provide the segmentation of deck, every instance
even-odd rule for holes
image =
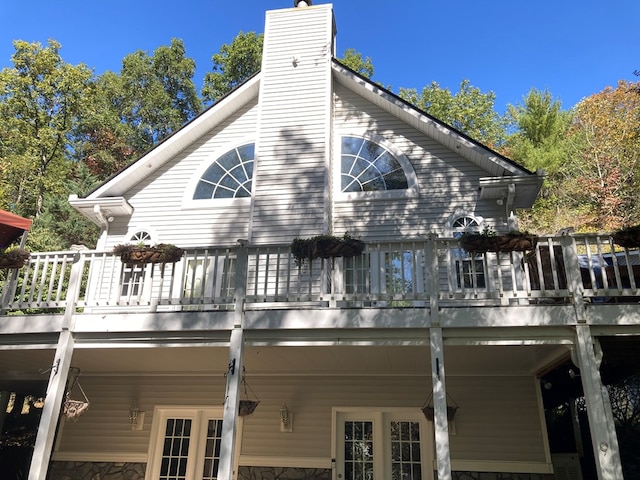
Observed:
[[[33,253],[24,268],[0,271],[0,313],[10,317],[49,316],[78,320],[109,316],[122,323],[125,314],[142,314],[159,318],[165,313],[176,315],[180,312],[218,312],[226,315],[223,325],[233,321],[228,313],[243,311],[259,325],[267,312],[278,312],[283,319],[286,311],[315,310],[314,323],[331,325],[326,312],[339,310],[348,317],[368,315],[372,318],[389,309],[408,326],[424,324],[425,311],[432,316],[437,311],[459,326],[482,326],[488,311],[506,312],[514,308],[527,312],[519,321],[548,323],[548,320],[536,320],[536,308],[588,306],[637,305],[640,298],[640,263],[637,249],[622,249],[614,245],[608,236],[574,235],[541,238],[534,251],[470,254],[460,248],[456,239],[431,237],[418,241],[369,243],[361,257],[318,259],[298,265],[291,255],[288,245],[216,247],[189,249],[176,264],[126,265],[113,253],[90,250]],[[451,314],[472,309],[474,314]]]

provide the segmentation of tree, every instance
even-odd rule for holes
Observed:
[[[350,48],[345,51],[343,57],[337,59],[343,64],[352,70],[365,77],[370,79],[374,73],[374,68],[370,56],[363,59],[362,54],[351,48]]]
[[[15,53],[12,57],[13,67],[0,70],[0,131],[2,135],[0,146],[0,156],[3,166],[2,188],[3,196],[0,200],[3,207],[24,216],[36,217],[42,213],[46,195],[61,193],[61,179],[66,177],[71,165],[66,156],[67,140],[74,123],[86,108],[86,92],[91,76],[90,70],[82,64],[74,66],[64,62],[59,54],[60,44],[51,39],[45,48],[39,43],[30,43],[18,40],[14,42]]]
[[[212,56],[213,68],[211,72],[206,72],[201,93],[205,102],[215,102],[260,70],[262,58],[263,40],[263,34],[257,34],[253,32],[244,33],[240,32],[231,43],[222,45],[220,51]]]
[[[179,128],[201,111],[202,105],[192,79],[195,71],[195,61],[186,57],[182,40],[172,39],[171,45],[158,47],[151,56],[141,50],[128,55],[124,58],[120,74],[106,72],[96,80],[91,91],[91,106],[85,113],[76,131],[76,159],[87,163],[92,173],[104,179],[122,168],[163,138]]]
[[[114,105],[120,109],[122,122],[135,128],[135,137],[132,147],[139,151],[144,150],[177,129],[201,111],[201,103],[197,96],[197,92],[192,79],[195,71],[195,61],[185,57],[185,50],[181,40],[172,39],[171,45],[158,47],[151,56],[140,50],[128,55],[123,59],[122,68],[120,73],[121,93],[112,99]]]
[[[571,180],[567,177],[565,165],[569,162],[575,147],[571,138],[567,134],[572,117],[571,112],[562,110],[561,102],[553,97],[550,92],[532,89],[523,100],[522,104],[507,106],[507,120],[513,133],[509,136],[501,149],[508,157],[534,171],[542,169],[547,173],[542,190],[532,210],[521,214],[522,228],[541,233],[551,233],[569,225],[574,218],[574,212],[566,207],[571,201],[566,194],[565,183]]]
[[[583,213],[578,227],[584,230],[613,230],[640,221],[640,206],[637,201],[640,190],[640,98],[637,92],[639,85],[620,81],[616,88],[608,87],[601,92],[582,100],[575,108],[575,115],[570,132],[579,148],[571,161],[565,166],[573,181],[567,184],[568,192],[574,200],[573,209],[580,209]]]
[[[490,146],[498,146],[504,138],[505,134],[503,121],[494,109],[495,96],[493,92],[483,93],[477,88],[472,86],[468,80],[463,80],[460,85],[459,91],[454,94],[447,88],[443,89],[435,81],[424,87],[420,94],[414,89],[401,88],[399,93],[400,97],[441,121],[448,124],[465,134]]]

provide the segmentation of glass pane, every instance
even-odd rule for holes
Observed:
[[[344,467],[346,480],[366,480],[373,479],[373,463],[374,445],[372,440],[373,426],[373,422],[345,422],[345,462]]]
[[[210,183],[201,180],[198,184],[195,191],[193,199],[209,199],[213,198],[214,185]]]
[[[203,480],[215,480],[217,477],[217,473],[219,461],[222,427],[222,419],[209,419],[207,426],[207,433],[205,453],[205,459],[202,476]]]
[[[237,154],[235,150],[226,153],[220,157],[217,161],[218,164],[221,165],[224,170],[228,171],[232,169],[236,165],[240,162]]]
[[[254,157],[254,144],[252,143],[250,144],[244,145],[240,147],[238,147],[238,153],[243,162],[249,161],[253,161]]]
[[[160,468],[160,480],[186,480],[186,472],[190,441],[191,419],[167,419],[165,431],[165,436],[163,444],[163,453]]]
[[[342,137],[342,146],[341,153],[346,154],[354,154],[354,155],[358,153],[362,145],[364,140],[360,138],[352,137]]]

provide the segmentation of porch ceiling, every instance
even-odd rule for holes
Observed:
[[[426,346],[290,346],[282,347],[246,346],[245,351],[245,368],[254,375],[427,375],[430,368],[429,351]],[[216,375],[225,373],[228,363],[228,349],[223,347],[191,347],[76,349],[71,365],[81,368],[82,374],[117,375],[153,374],[158,375]],[[455,346],[445,346],[445,366],[447,375],[503,375],[534,374],[567,353],[566,347],[554,345],[506,346]],[[54,357],[54,350],[0,350],[0,383],[12,379],[47,380],[49,375],[38,373],[51,367]]]

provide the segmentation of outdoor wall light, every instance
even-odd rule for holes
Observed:
[[[131,428],[131,430],[142,430],[144,423],[145,412],[140,410],[137,405],[136,401],[134,400],[130,408],[129,413],[129,417]]]
[[[299,7],[311,6],[312,4],[312,0],[294,0],[294,7]]]
[[[280,412],[280,432],[292,432],[293,428],[293,413],[290,412],[286,404],[287,403],[283,403]]]

